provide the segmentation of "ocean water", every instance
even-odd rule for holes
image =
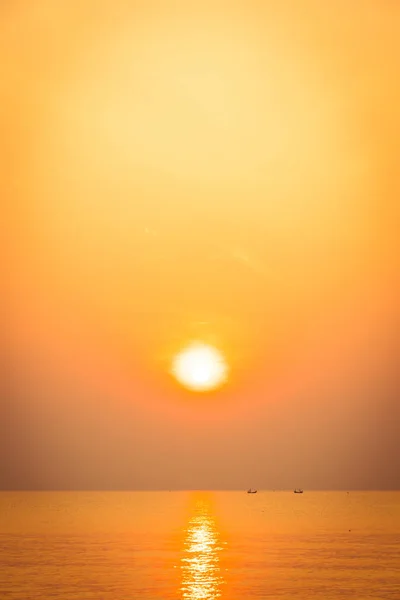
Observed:
[[[21,600],[150,600],[267,599],[292,600],[381,599],[400,600],[400,492],[305,492],[301,496],[288,492],[260,492],[252,495],[241,492],[99,492],[0,493],[0,599]]]

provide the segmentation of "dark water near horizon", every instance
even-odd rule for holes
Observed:
[[[400,492],[306,492],[302,495],[289,492],[261,492],[252,495],[237,492],[0,492],[0,599],[21,600],[178,600],[205,600],[218,598],[222,600],[263,599],[292,600],[381,599],[400,600]]]

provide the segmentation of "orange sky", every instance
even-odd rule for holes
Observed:
[[[393,368],[397,355],[399,271],[398,266],[400,89],[399,6],[394,2],[260,2],[122,2],[38,2],[17,2],[1,9],[0,42],[4,59],[1,69],[1,181],[5,205],[4,236],[6,263],[3,349],[6,360],[3,428],[8,461],[2,467],[0,487],[283,487],[398,486],[394,420],[398,387]],[[227,387],[200,398],[174,384],[167,373],[173,354],[194,338],[215,344],[225,353],[232,375]]]

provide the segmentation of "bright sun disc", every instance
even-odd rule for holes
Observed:
[[[216,348],[202,343],[193,343],[175,356],[172,367],[172,372],[176,379],[184,386],[195,391],[207,391],[218,387],[224,383],[227,377],[228,368],[223,356]]]

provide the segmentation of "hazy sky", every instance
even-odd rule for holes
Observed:
[[[400,488],[399,322],[399,258],[400,4],[389,0],[320,1],[162,2],[22,0],[3,4],[0,10],[1,193],[5,206],[2,239],[5,257],[2,356],[4,360],[0,432],[0,488],[293,488]],[[196,338],[222,350],[230,367],[229,384],[210,394],[197,394],[180,387],[168,374],[173,356]]]

